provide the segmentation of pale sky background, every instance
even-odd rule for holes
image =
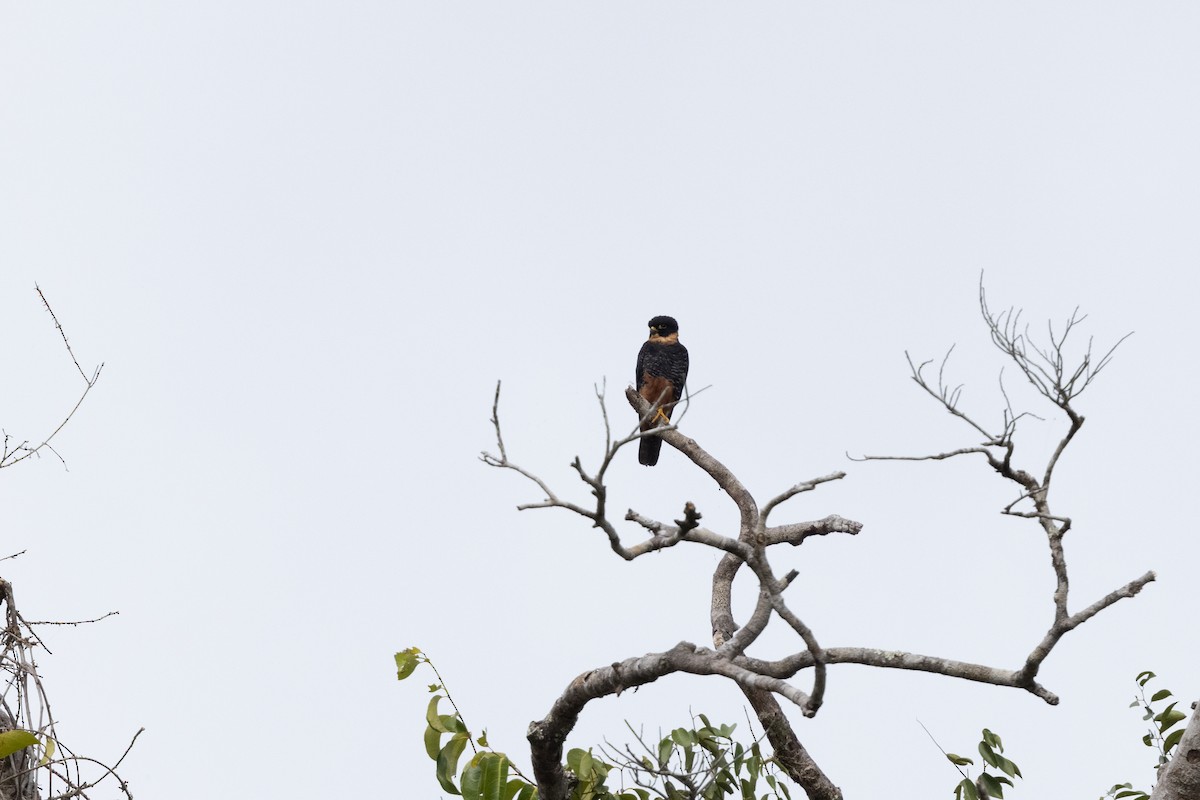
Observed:
[[[1195,608],[1196,270],[1200,254],[1200,7],[1192,2],[352,3],[0,3],[0,422],[12,436],[35,439],[55,426],[82,386],[32,286],[45,290],[84,365],[108,364],[92,396],[56,443],[70,470],[51,457],[0,473],[4,552],[29,551],[0,567],[29,619],[76,619],[121,611],[94,627],[49,629],[42,665],[65,744],[113,761],[139,726],[148,729],[122,768],[137,798],[442,796],[421,743],[427,674],[396,684],[392,652],[416,644],[434,657],[473,727],[526,764],[525,729],[578,672],[688,640],[706,643],[712,552],[684,546],[627,565],[597,532],[563,511],[516,512],[537,488],[476,461],[494,442],[487,417],[498,377],[510,456],[576,499],[588,498],[567,465],[577,453],[594,466],[603,440],[592,384],[607,378],[618,425],[634,423],[621,395],[652,314],[676,315],[701,388],[684,427],[765,499],[798,480],[846,469],[848,479],[792,502],[779,521],[840,514],[866,523],[861,536],[817,539],[774,560],[802,572],[789,600],[826,646],[882,646],[1016,668],[1050,623],[1053,577],[1037,526],[996,513],[1015,493],[978,459],[926,464],[853,464],[844,453],[923,453],[977,443],[908,380],[903,350],[927,359],[958,343],[950,368],[968,411],[997,420],[999,360],[977,315],[980,270],[996,307],[1018,304],[1036,324],[1081,306],[1099,345],[1137,331],[1078,405],[1089,421],[1059,468],[1054,508],[1076,520],[1067,542],[1074,611],[1152,568],[1160,579],[1065,637],[1040,675],[1063,702],[1052,708],[1026,693],[918,674],[835,666],[822,713],[795,729],[847,797],[949,797],[957,776],[917,725],[918,717],[948,750],[972,751],[984,725],[1000,733],[1025,776],[1014,798],[1095,797],[1119,780],[1149,785],[1153,760],[1130,702],[1136,672],[1153,668],[1177,694],[1200,696],[1200,648],[1182,607]],[[686,723],[690,709],[745,726],[740,693],[722,679],[676,677],[588,706],[570,745],[624,739],[623,719],[655,731]],[[729,531],[734,507],[675,451],[648,472],[629,449],[611,475],[612,507],[669,519],[693,499],[712,528]],[[1039,470],[1064,423],[1008,372],[1014,403],[1041,416],[1019,434],[1019,464]],[[799,645],[773,628],[755,652],[781,656]]]

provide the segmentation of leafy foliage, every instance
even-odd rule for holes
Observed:
[[[655,743],[634,732],[641,753],[628,746],[621,752],[605,750],[600,754],[578,748],[569,750],[564,767],[571,777],[570,800],[719,800],[724,797],[739,800],[792,800],[792,787],[779,772],[772,758],[764,754],[757,740],[744,745],[732,738],[736,725],[714,725],[701,713],[690,728],[676,728]],[[471,734],[432,662],[416,647],[395,653],[398,680],[409,678],[420,664],[428,664],[439,680],[428,687],[433,696],[426,709],[425,750],[436,765],[435,776],[444,791],[471,800],[537,800],[536,783],[519,771],[506,754],[489,748],[486,732],[476,737]],[[441,714],[440,703],[444,698],[453,706],[454,714]],[[474,754],[459,771],[459,764],[468,745]],[[613,789],[607,784],[620,781],[621,788]]]
[[[1156,770],[1167,763],[1185,731],[1185,727],[1173,728],[1187,718],[1186,714],[1176,708],[1177,701],[1173,701],[1160,710],[1154,706],[1174,696],[1169,689],[1159,689],[1146,698],[1147,684],[1157,676],[1153,671],[1143,671],[1134,679],[1138,685],[1138,694],[1131,703],[1129,708],[1143,708],[1143,721],[1148,722],[1148,731],[1142,738],[1143,744],[1157,751]],[[1113,785],[1101,799],[1110,798],[1117,800],[1148,800],[1151,793],[1133,788],[1130,782]]]
[[[955,787],[954,792],[955,800],[981,800],[981,798],[1004,798],[1004,786],[1013,787],[1012,777],[1023,777],[1017,764],[1002,754],[1004,750],[1001,737],[984,727],[977,749],[984,763],[983,770],[973,782],[963,767],[974,764],[973,759],[952,753],[945,753],[946,757],[958,770],[963,778]],[[993,774],[988,772],[989,767],[1004,774]]]

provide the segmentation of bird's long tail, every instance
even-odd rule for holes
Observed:
[[[639,463],[648,466],[653,466],[657,463],[661,449],[662,441],[658,436],[647,436],[640,439],[639,446]]]

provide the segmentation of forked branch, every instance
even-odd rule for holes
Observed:
[[[90,376],[84,371],[75,355],[63,328],[51,306],[40,288],[35,285],[35,289],[46,310],[50,315],[56,328],[59,332],[69,356],[84,382],[84,387],[73,406],[55,428],[37,444],[32,444],[29,440],[15,441],[7,432],[3,432],[3,442],[0,448],[0,468],[10,467],[40,453],[44,449],[51,451],[66,465],[64,461],[50,443],[74,416],[100,377],[104,362],[96,367]]]

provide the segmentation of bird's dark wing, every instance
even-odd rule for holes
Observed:
[[[647,341],[640,349],[637,364],[637,388],[640,395],[649,402],[672,404],[681,398],[689,367],[688,353],[685,347],[677,342],[670,344]],[[645,465],[655,465],[657,461],[662,442],[657,436],[642,438],[639,444],[639,462]],[[641,430],[650,430],[661,422],[657,416],[642,423]],[[660,412],[669,420],[673,410],[673,405],[666,405]]]

